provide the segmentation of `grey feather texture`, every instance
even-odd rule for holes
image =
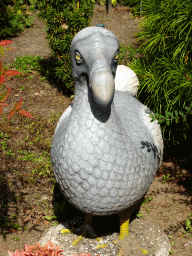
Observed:
[[[51,151],[51,157],[54,174],[63,194],[72,205],[83,212],[99,216],[115,214],[132,207],[146,194],[154,178],[158,167],[161,163],[163,154],[163,142],[160,127],[156,121],[151,124],[150,110],[129,93],[126,91],[115,90],[115,78],[118,61],[116,57],[119,51],[119,44],[117,39],[113,33],[103,28],[97,27],[90,27],[82,30],[73,39],[70,52],[71,56],[73,76],[75,80],[76,90],[73,104],[64,112],[59,121],[54,136]],[[128,80],[124,84],[130,84]]]

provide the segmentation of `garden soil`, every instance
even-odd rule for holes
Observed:
[[[103,242],[100,243],[93,239],[86,237],[75,247],[71,245],[71,241],[78,236],[78,231],[64,236],[59,233],[60,229],[66,227],[75,227],[83,224],[83,214],[71,207],[68,219],[60,217],[59,221],[49,221],[44,216],[51,215],[57,195],[53,190],[54,183],[50,178],[42,177],[37,179],[35,183],[28,179],[32,169],[29,162],[18,160],[18,145],[34,153],[47,149],[50,154],[51,142],[57,122],[48,121],[54,116],[61,115],[72,101],[69,96],[63,94],[53,82],[43,78],[38,72],[32,72],[29,76],[25,75],[21,78],[12,77],[6,84],[16,93],[7,101],[11,106],[22,97],[24,102],[22,108],[37,117],[32,124],[24,117],[18,115],[13,117],[10,123],[4,120],[10,110],[9,108],[2,108],[0,134],[10,134],[7,146],[15,156],[6,153],[4,143],[0,149],[0,225],[1,229],[0,240],[0,256],[8,256],[7,250],[24,249],[25,244],[34,246],[37,240],[43,243],[50,239],[57,245],[61,245],[64,250],[63,254],[67,256],[82,253],[88,252],[92,255],[123,255],[127,256],[134,255],[144,255],[165,256],[171,254],[179,256],[192,256],[192,231],[188,232],[191,225],[185,226],[188,218],[188,225],[192,220],[189,216],[192,212],[192,150],[185,147],[185,145],[178,142],[172,146],[165,140],[166,147],[163,162],[146,196],[149,201],[141,206],[139,214],[132,217],[130,225],[130,237],[116,243],[113,242],[118,238],[119,228],[119,222],[117,216],[100,217],[93,217],[93,227],[96,233],[103,238]],[[91,25],[96,25],[103,22],[106,28],[112,31],[118,37],[120,44],[127,46],[131,43],[138,47],[134,34],[138,31],[139,22],[143,19],[133,18],[128,8],[120,5],[110,9],[108,16],[105,7],[95,4]],[[16,51],[6,51],[2,63],[8,67],[14,60],[16,56],[32,55],[38,55],[43,58],[51,61],[51,51],[46,40],[46,26],[35,14],[33,25],[18,36],[10,39],[14,42],[9,46],[16,49]],[[33,129],[40,130],[39,121],[44,124],[42,132],[47,139],[49,143],[42,142],[38,148],[35,143],[28,143],[27,136]],[[96,249],[96,245],[102,245],[103,243],[107,245],[103,248]],[[20,229],[16,228],[17,222]],[[1,88],[0,94],[4,92]]]

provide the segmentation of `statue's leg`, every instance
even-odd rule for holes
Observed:
[[[119,239],[123,240],[124,238],[129,236],[129,218],[126,218],[119,216],[120,224],[120,230]]]
[[[135,210],[137,210],[141,203],[143,199],[142,197],[134,206],[133,206],[119,213],[118,212],[120,224],[120,232],[119,237],[118,239],[122,240],[129,236],[129,223],[131,215]],[[148,251],[144,249],[139,247],[138,249],[140,249],[143,254],[147,255],[148,253]],[[122,254],[121,249],[116,256],[121,256]]]

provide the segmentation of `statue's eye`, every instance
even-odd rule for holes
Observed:
[[[120,59],[119,58],[119,54],[117,53],[114,58],[116,60]]]
[[[75,60],[79,60],[77,61],[81,60],[81,58],[77,53],[75,57],[77,59]]]

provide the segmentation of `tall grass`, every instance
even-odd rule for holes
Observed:
[[[142,29],[137,35],[137,39],[141,44],[139,51],[143,57],[133,59],[130,67],[135,71],[139,78],[140,84],[138,98],[154,112],[156,117],[161,124],[164,136],[172,141],[176,140],[191,139],[191,135],[192,117],[192,33],[192,0],[142,0],[142,13],[144,18],[140,24]]]

